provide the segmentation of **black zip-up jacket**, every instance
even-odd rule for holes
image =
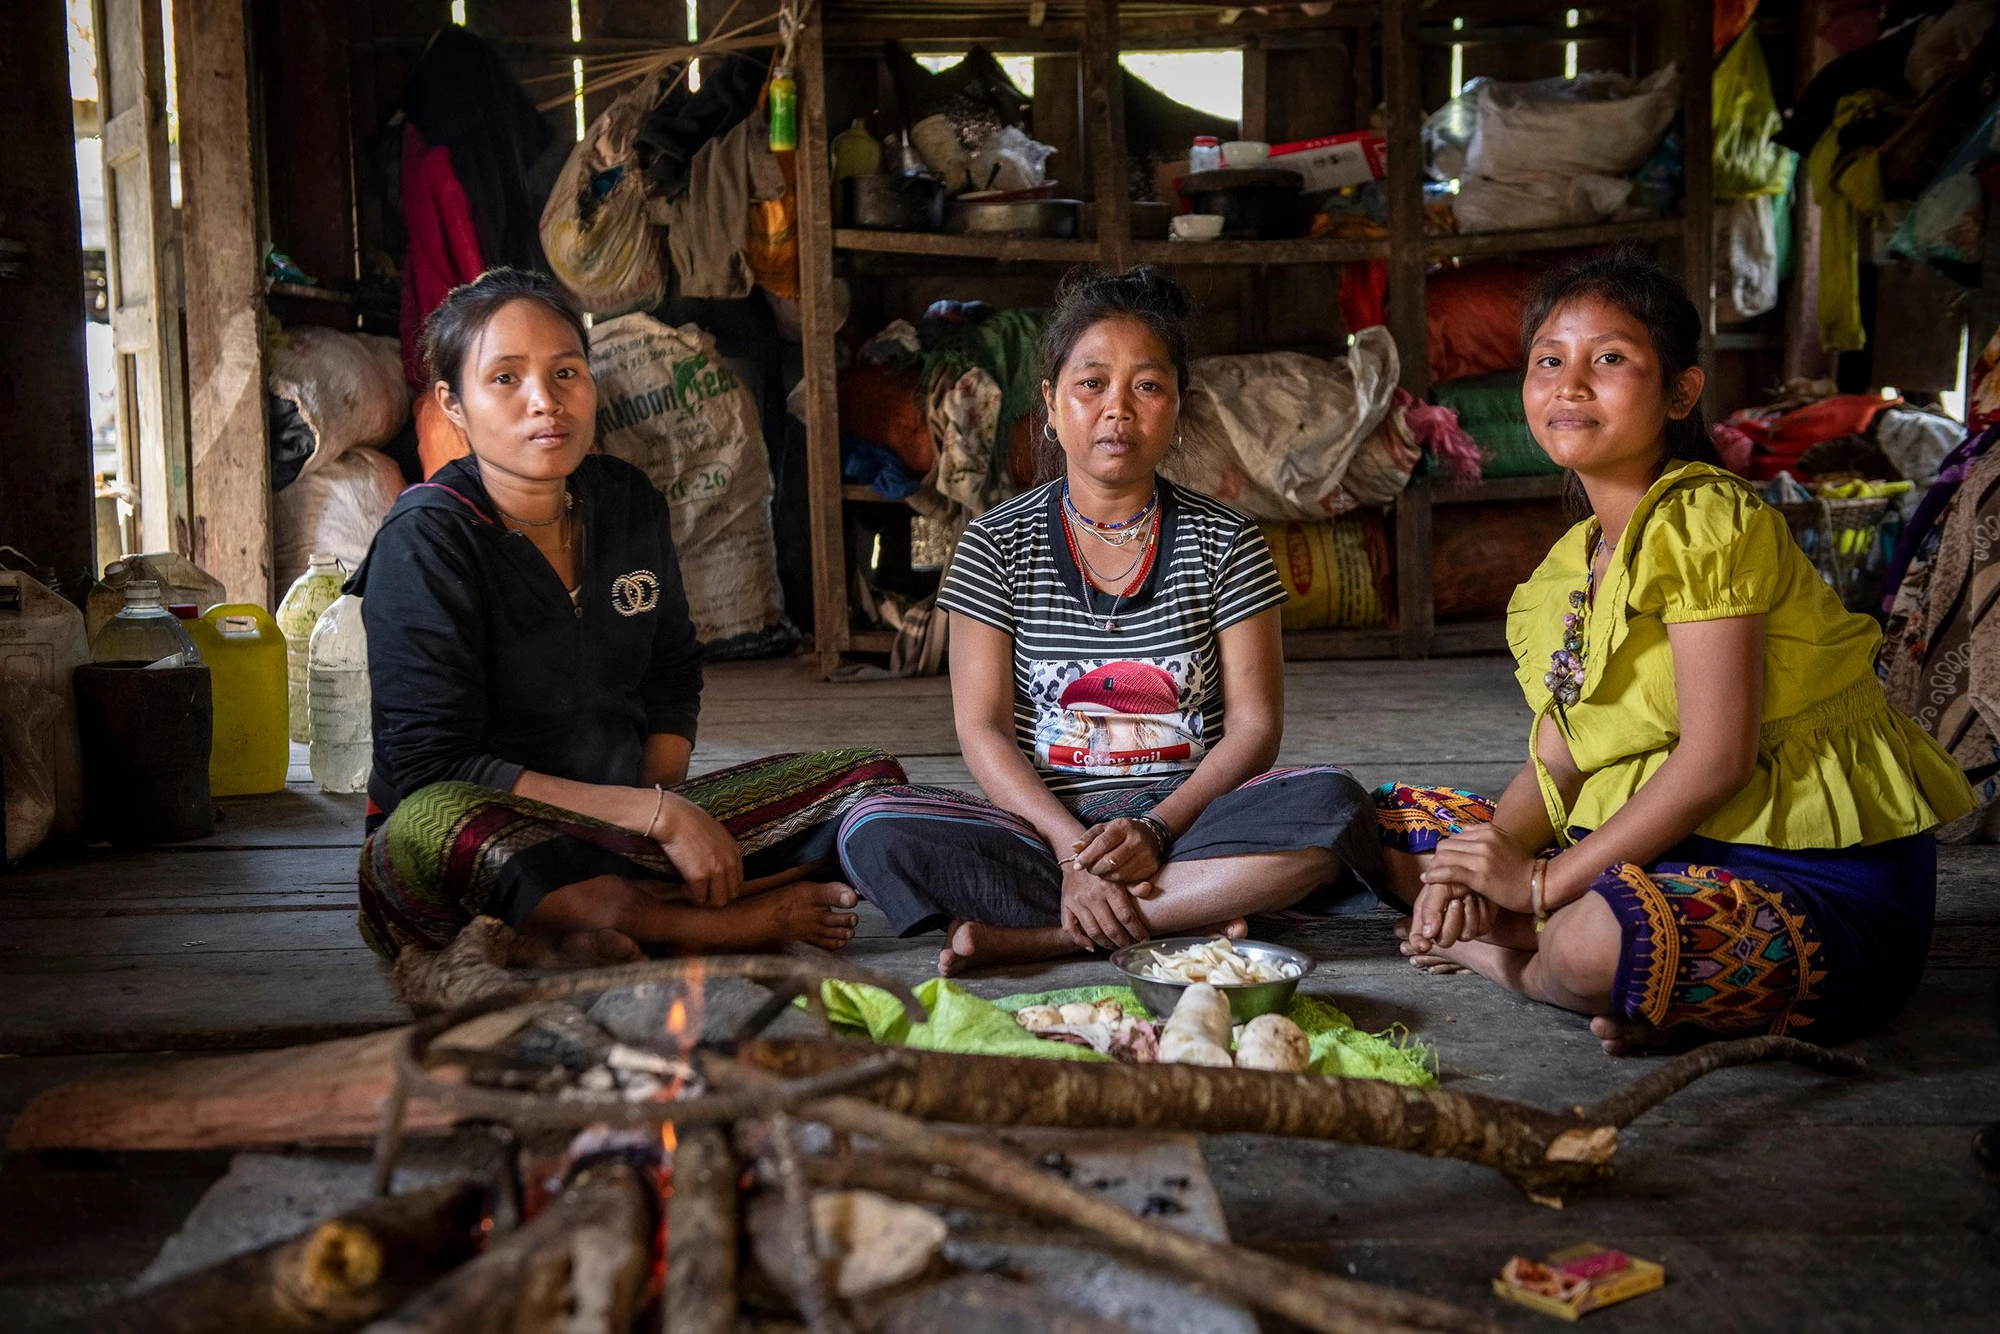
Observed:
[[[613,457],[588,455],[568,481],[581,524],[581,594],[575,606],[554,569],[526,537],[501,525],[473,457],[458,459],[400,496],[346,590],[363,598],[372,706],[373,764],[370,802],[385,817],[406,796],[437,781],[458,780],[509,791],[524,769],[594,784],[639,784],[646,736],[666,732],[694,739],[702,686],[701,649],[689,614],[663,497],[640,470]]]

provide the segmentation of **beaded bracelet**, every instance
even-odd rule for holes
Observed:
[[[1133,817],[1136,823],[1140,824],[1151,832],[1156,842],[1158,859],[1163,862],[1167,859],[1174,841],[1174,836],[1168,826],[1157,816],[1148,813]]]

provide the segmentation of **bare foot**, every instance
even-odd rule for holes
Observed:
[[[1593,1036],[1598,1038],[1606,1054],[1614,1056],[1639,1055],[1660,1055],[1686,1051],[1713,1039],[1713,1035],[1687,1024],[1662,1029],[1645,1020],[1617,1015],[1604,1014],[1593,1017],[1589,1026]]]
[[[1407,917],[1398,920],[1391,928],[1399,941],[1399,951],[1408,958],[1412,966],[1423,972],[1434,975],[1452,975],[1471,971],[1467,966],[1451,958],[1448,950],[1424,938],[1412,936],[1413,918]]]
[[[839,882],[798,881],[744,897],[718,908],[652,899],[634,910],[626,924],[628,932],[641,940],[691,952],[767,949],[797,941],[836,951],[850,941],[858,919],[850,912],[838,910],[855,908],[859,898],[851,888]]]
[[[953,921],[948,928],[946,946],[939,954],[938,969],[940,976],[951,976],[970,967],[1042,960],[1080,952],[1073,939],[1060,927],[1032,928],[1002,927],[967,921]]]

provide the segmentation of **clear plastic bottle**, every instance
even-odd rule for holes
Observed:
[[[133,662],[154,666],[175,667],[203,665],[199,650],[180,622],[162,603],[158,583],[150,580],[133,580],[124,587],[125,605],[103,625],[90,646],[94,663]]]
[[[1221,169],[1223,165],[1219,138],[1213,136],[1194,136],[1190,152],[1188,169],[1190,174]]]
[[[334,555],[312,554],[307,569],[284,594],[275,619],[287,642],[288,717],[290,741],[306,745],[311,738],[308,716],[309,640],[321,614],[337,599],[346,576],[345,569]]]
[[[341,595],[321,616],[309,640],[308,701],[311,733],[310,766],[315,781],[328,793],[364,793],[372,767],[371,695],[367,666],[366,636],[359,596]]]

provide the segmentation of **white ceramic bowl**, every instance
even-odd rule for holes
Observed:
[[[1184,241],[1212,241],[1220,235],[1225,221],[1221,214],[1181,214],[1170,219],[1170,230],[1174,239]]]
[[[1270,156],[1270,144],[1259,141],[1228,141],[1221,146],[1223,164],[1229,168],[1243,168],[1263,166]]]

